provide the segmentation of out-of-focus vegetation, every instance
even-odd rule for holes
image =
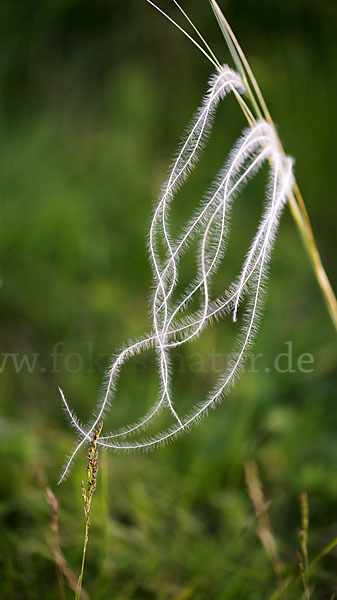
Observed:
[[[152,206],[174,147],[206,87],[210,71],[206,60],[143,1],[95,2],[68,0],[32,3],[3,1],[0,6],[0,199],[1,437],[1,561],[0,596],[7,599],[72,598],[67,582],[60,582],[53,554],[50,508],[44,495],[47,481],[60,502],[59,523],[61,548],[75,574],[79,573],[84,523],[80,484],[85,467],[85,451],[65,484],[55,486],[65,458],[75,439],[63,416],[56,386],[62,386],[82,420],[88,420],[111,354],[126,340],[150,329],[147,302],[151,277],[145,241]],[[335,335],[290,214],[285,211],[274,254],[265,314],[254,352],[261,353],[254,372],[244,373],[228,399],[189,435],[154,453],[122,455],[102,454],[83,585],[94,599],[268,599],[279,584],[257,534],[257,522],[244,479],[244,466],[249,460],[257,463],[281,560],[286,568],[280,579],[294,582],[283,598],[302,598],[296,552],[300,547],[298,532],[301,525],[299,493],[306,489],[310,502],[309,557],[311,562],[337,534],[336,348]],[[269,3],[240,0],[222,5],[253,65],[288,152],[296,157],[296,173],[308,207],[323,260],[336,289],[335,252],[337,208],[336,170],[337,8],[334,0],[295,2],[277,0]],[[175,359],[179,367],[175,390],[177,405],[199,400],[214,382],[214,353],[230,353],[236,327],[228,321],[212,328]],[[229,98],[219,111],[217,127],[198,169],[177,199],[175,227],[189,212],[225,158],[245,122],[234,100]],[[151,354],[125,370],[109,423],[110,427],[134,420],[154,400],[158,386]],[[262,173],[235,205],[229,252],[216,285],[224,288],[238,269],[258,219],[266,173]],[[337,591],[337,550],[333,550],[315,565],[309,578],[313,599],[331,598]],[[223,62],[230,59],[207,2],[183,3]],[[308,374],[298,369],[297,360],[305,352],[314,358]],[[275,369],[274,358],[292,348],[292,370],[285,355],[279,362],[284,372]]]

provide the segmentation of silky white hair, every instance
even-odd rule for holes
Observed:
[[[240,75],[225,65],[210,79],[209,88],[177,151],[156,205],[150,227],[148,244],[153,271],[154,287],[151,301],[152,331],[146,336],[125,346],[116,356],[107,374],[103,398],[99,401],[88,426],[83,426],[70,408],[62,389],[60,393],[65,411],[79,437],[79,441],[66,463],[61,480],[66,476],[77,452],[88,441],[110,407],[122,365],[130,358],[149,348],[156,350],[160,385],[158,397],[149,411],[141,420],[117,431],[100,436],[96,443],[104,447],[126,451],[153,448],[186,431],[220,401],[229,391],[239,373],[256,334],[267,275],[267,269],[282,210],[294,183],[292,159],[284,155],[272,125],[261,119],[245,130],[191,219],[175,240],[170,233],[168,218],[174,196],[196,164],[209,135],[219,101],[232,91],[241,98],[245,89]],[[195,405],[190,414],[182,415],[174,404],[171,391],[172,369],[169,351],[196,338],[208,325],[230,313],[237,321],[239,304],[245,296],[247,301],[234,351],[229,365],[207,397]],[[238,277],[220,297],[211,300],[210,281],[225,253],[232,202],[243,187],[265,162],[269,163],[270,172],[264,208],[258,228]],[[177,301],[173,302],[173,293],[177,287],[180,259],[193,240],[197,242],[197,275]],[[175,423],[168,429],[153,437],[128,440],[128,436],[140,434],[165,406],[170,412]],[[200,297],[200,309],[185,315],[188,305],[198,293]],[[165,257],[160,259],[159,244]]]

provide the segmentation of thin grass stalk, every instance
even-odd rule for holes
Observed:
[[[323,266],[303,197],[295,180],[292,192],[288,194],[287,198],[291,213],[299,230],[302,241],[311,263],[316,278],[324,298],[333,324],[337,332],[337,300],[326,272]],[[279,138],[267,105],[248,61],[236,37],[215,0],[210,0],[211,5],[229,50],[236,65],[242,77],[243,82],[246,87],[247,93],[257,117],[261,117],[261,110],[265,119],[273,126],[276,135],[279,142],[281,151],[285,155],[283,147]],[[240,102],[238,103],[247,119],[247,115]],[[255,98],[252,87],[256,95]],[[258,107],[259,102],[261,109]]]
[[[257,465],[255,461],[247,461],[244,465],[244,471],[247,488],[254,510],[257,523],[257,534],[264,548],[266,554],[274,572],[278,579],[284,584],[283,576],[285,571],[285,566],[279,555],[277,542],[272,529],[268,513],[269,504],[265,498],[261,481]]]
[[[82,586],[84,570],[86,554],[89,536],[89,531],[91,519],[91,505],[97,482],[98,463],[99,453],[97,446],[97,441],[101,433],[103,425],[103,422],[101,422],[96,432],[92,436],[91,442],[89,447],[87,463],[87,481],[86,485],[82,480],[82,494],[84,501],[84,512],[86,520],[84,541],[83,546],[82,558],[80,574],[78,580],[75,600],[81,600]]]
[[[86,523],[85,536],[83,548],[82,559],[80,575],[78,581],[76,593],[75,600],[79,600],[81,596],[82,585],[84,570],[85,560],[86,556],[86,552],[88,541],[89,529],[89,525],[87,521]]]
[[[299,562],[300,572],[302,580],[305,596],[305,600],[310,600],[310,591],[308,577],[309,558],[308,557],[308,539],[309,517],[309,509],[308,498],[306,492],[302,492],[300,496],[301,516],[302,525],[301,529],[298,534],[300,542],[301,548],[301,553],[299,553]]]
[[[288,195],[288,201],[292,215],[300,233],[303,244],[311,262],[318,284],[321,290],[329,313],[334,326],[337,332],[337,302],[335,294],[323,265],[319,251],[315,239],[309,218],[303,198],[297,183],[295,182],[292,194]]]

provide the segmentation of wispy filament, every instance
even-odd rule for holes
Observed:
[[[153,348],[157,353],[159,377],[161,383],[157,400],[149,411],[141,420],[122,429],[99,437],[97,444],[117,450],[147,449],[161,444],[187,430],[228,393],[243,364],[244,359],[253,341],[259,320],[266,272],[281,213],[287,196],[293,185],[292,160],[281,154],[273,127],[264,120],[255,121],[243,134],[231,152],[225,164],[190,221],[177,238],[173,239],[169,231],[168,216],[174,195],[196,163],[210,132],[216,107],[228,92],[243,93],[244,88],[240,75],[224,65],[210,81],[210,87],[178,150],[167,179],[162,189],[152,220],[149,236],[150,255],[153,269],[155,287],[152,299],[153,328],[149,335],[122,349],[109,369],[105,394],[97,406],[90,425],[83,427],[70,408],[62,390],[61,396],[66,413],[81,438],[67,462],[61,480],[65,477],[77,453],[84,444],[89,442],[93,431],[105,416],[115,392],[119,373],[124,363],[130,358],[149,348]],[[171,392],[170,350],[195,338],[211,323],[231,312],[236,321],[240,303],[245,295],[247,300],[233,359],[207,398],[194,407],[190,414],[182,414],[174,405]],[[238,277],[219,298],[211,299],[210,281],[225,254],[231,207],[235,197],[266,160],[270,166],[270,177],[261,221]],[[173,293],[177,286],[180,258],[194,239],[199,242],[197,254],[198,274],[185,291],[177,304],[173,303]],[[151,438],[128,441],[128,436],[139,434],[166,405],[175,421],[170,428]],[[198,292],[200,299],[200,309],[186,316],[187,305]],[[158,250],[159,243],[164,247],[164,259],[159,259]]]

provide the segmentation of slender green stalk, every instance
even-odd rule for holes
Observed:
[[[104,557],[101,563],[101,571],[107,570],[109,563],[109,540],[110,536],[109,529],[109,475],[108,452],[106,448],[102,448],[101,453],[100,465],[101,473],[101,477],[100,475],[101,485],[100,487],[101,491],[101,512],[103,524],[104,548]]]
[[[92,499],[96,488],[98,468],[99,451],[97,447],[97,441],[101,433],[103,425],[103,422],[101,422],[96,432],[93,433],[88,453],[87,466],[87,484],[82,480],[82,496],[84,500],[84,513],[86,518],[85,533],[83,547],[81,569],[78,581],[75,600],[80,600],[82,593],[82,585],[84,570],[87,546],[88,545]]]
[[[306,492],[302,492],[300,496],[301,513],[302,527],[298,534],[300,542],[301,548],[301,553],[298,553],[298,562],[305,595],[305,600],[310,600],[310,592],[308,578],[308,569],[309,565],[307,544],[308,540],[309,516],[309,507],[308,500]]]
[[[219,70],[221,70],[221,66],[217,58],[208,44],[197,28],[187,14],[180,5],[177,0],[173,0],[174,4],[176,5],[190,25],[196,33],[198,37],[199,37],[207,51],[209,55],[215,62],[218,66]]]
[[[293,194],[288,197],[289,204],[293,217],[300,232],[304,246],[308,254],[317,280],[324,297],[330,316],[336,330],[337,330],[337,300],[323,265],[321,259],[316,243],[309,218],[301,192],[296,182],[293,189]]]
[[[86,523],[85,535],[82,558],[81,569],[76,592],[76,600],[80,600],[81,596],[84,568],[88,539],[89,529],[89,525],[90,524]]]
[[[284,575],[285,567],[280,557],[275,536],[274,535],[268,513],[268,503],[265,498],[259,474],[257,465],[255,461],[247,461],[244,465],[244,471],[248,493],[252,503],[255,512],[257,524],[257,534],[262,544],[269,561],[275,574],[279,581],[284,581],[283,577]]]
[[[324,297],[333,325],[337,332],[337,300],[326,272],[323,266],[304,201],[297,183],[295,182],[292,193],[288,195],[288,201],[291,212],[300,233],[301,238],[308,255],[318,283]],[[254,111],[257,118],[264,117],[273,127],[278,138],[281,151],[285,154],[269,111],[261,91],[246,57],[228,23],[215,0],[209,0],[234,62],[241,75]],[[247,112],[243,110],[243,111],[247,119]]]

